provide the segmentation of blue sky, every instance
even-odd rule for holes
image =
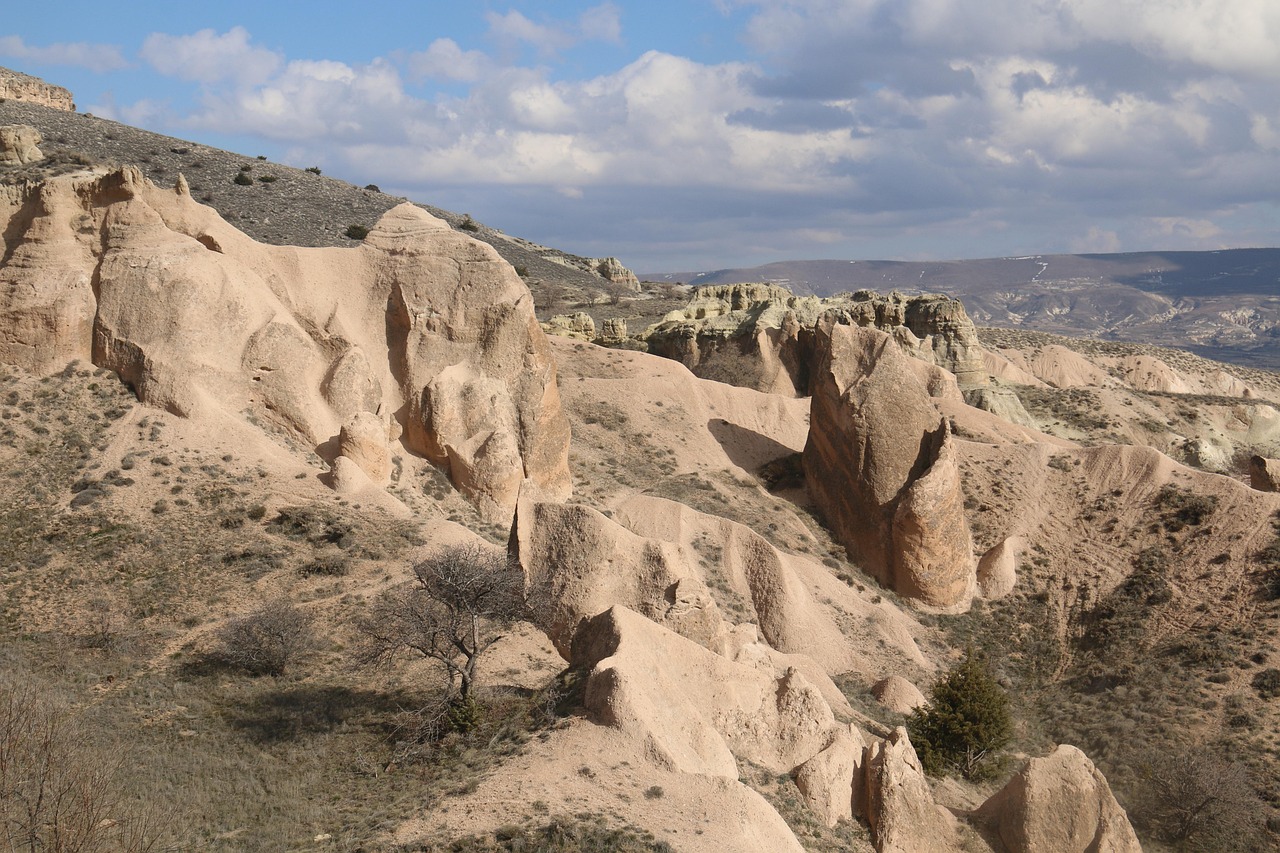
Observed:
[[[70,88],[80,109],[168,134],[303,166],[473,216],[513,234],[586,255],[615,255],[639,271],[702,270],[799,258],[953,258],[1068,252],[1280,246],[1280,3],[1267,0],[692,0],[684,2],[385,2],[366,8],[325,2],[253,4],[229,0],[217,5],[168,2],[25,4],[0,21],[0,63]]]

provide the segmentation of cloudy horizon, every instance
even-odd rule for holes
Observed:
[[[263,8],[233,2],[213,13],[131,3],[104,19],[99,8],[73,2],[64,17],[22,10],[0,35],[0,63],[72,89],[80,109],[155,131],[275,159],[463,213],[516,235],[585,255],[614,255],[641,271],[717,269],[792,259],[946,259],[1051,253],[1205,249],[1276,245],[1280,134],[1280,6],[1263,0],[802,0],[617,3],[559,3],[552,15],[531,3],[483,3],[464,10],[431,3],[389,3],[369,15],[329,3]]]

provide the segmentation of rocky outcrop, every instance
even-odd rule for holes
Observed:
[[[1251,458],[1249,472],[1251,487],[1258,491],[1273,492],[1280,491],[1280,460],[1270,459],[1256,455]]]
[[[1008,537],[986,552],[980,559],[977,567],[976,578],[981,595],[988,600],[998,600],[1010,594],[1016,585],[1017,575],[1017,562],[1025,546],[1025,541],[1020,537]]]
[[[698,288],[685,308],[669,313],[661,322],[647,329],[643,337],[653,352],[682,362],[698,375],[770,392],[801,396],[810,393],[810,375],[817,358],[813,328],[818,322],[873,327],[889,333],[906,353],[951,373],[962,390],[982,388],[989,384],[984,350],[978,342],[975,328],[959,302],[940,295],[906,296],[897,292],[881,295],[868,291],[828,298],[798,297],[782,286],[766,284],[735,284]]]
[[[985,387],[972,388],[963,392],[964,401],[969,405],[989,412],[1016,424],[1034,428],[1036,424],[1015,392],[1011,389],[990,385]]]
[[[537,622],[567,660],[580,624],[616,604],[626,607],[704,647],[721,647],[726,629],[720,611],[701,579],[688,568],[675,544],[635,535],[596,510],[583,506],[541,501],[531,496],[521,496],[511,536],[511,549],[524,574],[527,594],[534,603]]]
[[[879,703],[895,713],[906,714],[927,704],[927,700],[915,685],[901,676],[892,675],[876,683],[872,688],[872,694]]]
[[[59,110],[75,111],[72,93],[67,89],[47,83],[41,79],[5,68],[0,68],[0,99],[10,99],[37,104]]]
[[[822,822],[831,828],[842,820],[854,819],[853,804],[863,800],[861,765],[866,743],[861,731],[854,725],[836,728],[829,744],[822,750],[799,766],[794,772],[793,777],[798,789],[808,805]]]
[[[636,275],[626,267],[615,257],[607,257],[602,259],[594,259],[593,264],[595,271],[599,276],[612,283],[623,285],[635,291],[639,291],[639,281]]]
[[[133,387],[142,401],[188,417],[240,417],[245,410],[316,447],[338,436],[340,427],[359,412],[395,412],[397,432],[407,448],[430,458],[490,519],[510,518],[522,481],[530,478],[554,498],[568,496],[568,422],[560,408],[554,365],[524,284],[495,251],[409,204],[388,211],[357,249],[322,249],[267,246],[254,242],[192,199],[181,181],[176,191],[157,189],[130,167],[103,176],[54,178],[42,184],[0,190],[6,257],[0,276],[0,359],[44,374],[78,358],[115,371]]]
[[[602,342],[606,345],[615,345],[628,339],[628,327],[625,319],[619,318],[609,318],[602,321],[600,337]]]
[[[1047,757],[1033,759],[979,809],[976,816],[990,822],[1009,853],[1140,853],[1141,847],[1123,809],[1117,802],[1105,778],[1080,750],[1063,744]]]
[[[588,314],[584,312],[576,312],[571,315],[556,315],[551,317],[542,327],[545,333],[587,341],[593,340],[596,336],[596,329],[594,319]]]
[[[789,772],[823,750],[832,741],[835,717],[819,690],[793,667],[776,673],[728,660],[624,607],[615,606],[584,623],[573,642],[572,665],[589,670],[583,704],[598,722],[618,728],[644,743],[649,755],[672,770],[738,779],[737,756],[778,772]]]
[[[948,429],[903,355],[887,334],[860,326],[818,325],[820,359],[814,377],[810,432],[802,458],[810,493],[826,515],[838,539],[867,572],[904,595],[941,607],[964,606],[974,588],[974,566],[957,465]]]
[[[9,166],[17,166],[38,161],[44,157],[38,146],[42,140],[38,130],[28,125],[0,126],[0,165]]]
[[[898,727],[885,741],[875,741],[866,751],[864,762],[866,806],[865,815],[870,825],[876,849],[882,853],[945,853],[959,850],[956,821],[944,808],[936,805],[921,765],[904,727]]]
[[[374,484],[384,485],[389,481],[391,472],[391,459],[386,426],[380,416],[368,411],[359,411],[350,417],[343,425],[339,434],[338,455],[354,462]]]

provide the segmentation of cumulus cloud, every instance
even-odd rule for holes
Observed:
[[[1280,92],[1271,82],[1280,67],[1280,6],[1260,0],[1045,0],[723,0],[726,10],[744,13],[743,39],[752,52],[744,61],[710,63],[652,50],[591,78],[576,78],[560,57],[586,41],[621,42],[622,13],[610,2],[572,19],[531,18],[515,10],[487,13],[492,52],[437,38],[422,52],[360,64],[290,60],[255,45],[244,29],[150,38],[143,57],[163,72],[204,83],[204,101],[188,124],[279,139],[308,161],[342,162],[350,174],[441,204],[456,197],[479,216],[486,202],[507,217],[501,227],[551,242],[550,227],[585,228],[679,258],[717,245],[796,256],[809,251],[867,256],[1008,254],[1073,249],[1095,251],[1229,243],[1249,220],[1248,211],[1280,196]]]
[[[205,29],[189,35],[150,34],[145,40],[139,54],[141,58],[162,74],[205,84],[213,84],[228,80],[247,85],[264,82],[282,65],[283,59],[277,52],[252,45],[249,32],[238,25],[221,35],[212,29]]]
[[[118,47],[111,45],[83,43],[57,43],[44,46],[28,45],[20,36],[0,36],[0,56],[37,64],[64,65],[82,67],[99,74],[124,68],[129,65]]]

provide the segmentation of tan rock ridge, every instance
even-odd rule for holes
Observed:
[[[41,160],[44,156],[38,147],[43,138],[35,128],[24,125],[0,126],[0,165],[12,166],[23,165]]]
[[[71,92],[63,87],[50,84],[38,78],[5,68],[0,68],[0,99],[10,99],[32,103],[64,111],[75,111],[75,106]]]
[[[131,167],[90,178],[61,178],[0,192],[0,219],[5,223],[6,261],[0,268],[0,360],[41,374],[56,371],[77,358],[116,371],[148,403],[188,417],[238,416],[247,410],[315,447],[337,437],[340,427],[362,411],[394,421],[404,446],[436,463],[488,518],[510,518],[521,483],[532,478],[549,496],[568,496],[568,424],[560,407],[555,367],[523,282],[492,248],[460,233],[408,203],[388,211],[356,249],[307,249],[257,244],[190,197],[182,180],[176,190],[158,190]],[[375,480],[383,476],[380,462],[364,457]]]

